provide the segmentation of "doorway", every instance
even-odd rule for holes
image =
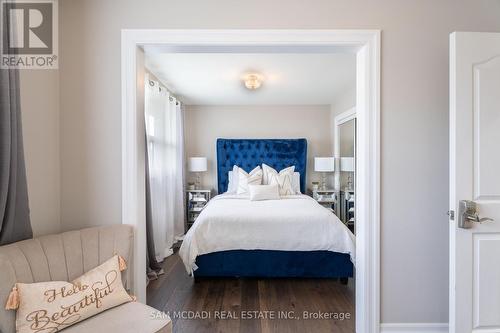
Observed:
[[[141,88],[144,78],[144,46],[150,45],[177,52],[184,50],[192,52],[201,52],[216,48],[224,48],[225,52],[237,53],[246,50],[280,49],[297,52],[312,50],[319,52],[337,52],[339,48],[348,49],[356,54],[357,62],[356,99],[357,133],[356,151],[355,190],[357,194],[355,211],[356,221],[356,332],[378,332],[379,325],[379,205],[380,177],[379,173],[380,157],[380,112],[379,108],[380,92],[380,31],[304,30],[192,30],[122,30],[122,223],[134,225],[135,229],[132,288],[139,300],[145,301],[146,293],[146,256],[144,158],[145,136],[143,120],[144,108]]]

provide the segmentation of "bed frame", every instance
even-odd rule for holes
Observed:
[[[312,278],[340,278],[343,283],[347,283],[347,278],[353,276],[353,265],[348,254],[339,253],[328,251],[286,251],[264,250],[232,250],[206,254],[197,257],[196,262],[198,268],[194,273],[195,279],[202,277],[254,277],[277,278],[291,277]],[[255,167],[264,163],[274,168],[278,171],[290,165],[295,165],[295,171],[300,173],[300,184],[301,192],[305,194],[307,158],[307,139],[217,139],[217,162],[218,192],[223,193],[227,191],[228,181],[228,173],[236,164],[248,172]]]

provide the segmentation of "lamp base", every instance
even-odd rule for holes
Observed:
[[[327,190],[327,184],[326,186],[327,176],[325,172],[323,172],[322,175],[322,181],[320,185],[320,190],[324,190],[323,191]]]
[[[201,176],[199,172],[196,173],[195,188],[196,190],[200,190],[201,188]]]
[[[347,189],[347,190],[352,191],[354,190],[353,185],[352,177],[351,174],[348,176]]]

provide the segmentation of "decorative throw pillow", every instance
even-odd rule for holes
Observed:
[[[291,166],[286,168],[282,170],[278,173],[275,169],[265,164],[262,165],[263,171],[263,184],[268,185],[277,184],[279,187],[279,191],[280,195],[292,195],[296,193],[293,187],[293,178],[295,166]]]
[[[269,185],[271,180],[271,176],[278,173],[277,172],[274,168],[273,168],[264,163],[262,165],[263,175],[262,184],[265,185]]]
[[[262,169],[258,166],[248,173],[241,168],[238,168],[238,183],[237,194],[240,195],[245,194],[243,195],[248,195],[249,188],[247,187],[250,185],[260,185],[262,182]],[[234,173],[233,176],[234,178]]]
[[[292,181],[292,185],[294,193],[295,194],[299,194],[301,193],[300,184],[300,173],[298,172],[294,172]]]
[[[235,194],[237,193],[238,183],[238,171],[239,167],[235,165],[234,164],[232,171],[229,171],[228,174],[228,185],[226,193],[229,194]]]
[[[267,200],[279,200],[280,198],[279,190],[279,186],[276,184],[272,185],[249,185],[250,200],[252,201]]]
[[[123,258],[116,255],[110,259],[71,282],[57,281],[34,283],[17,283],[9,296],[6,309],[17,309],[16,320],[16,333],[49,332],[57,332],[67,327],[115,306],[135,300],[126,291],[122,283],[120,272],[126,268],[126,264]]]

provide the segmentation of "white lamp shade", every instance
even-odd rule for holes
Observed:
[[[205,157],[190,157],[188,161],[188,170],[191,172],[203,172],[207,171],[207,158]]]
[[[333,157],[315,157],[314,160],[314,170],[317,172],[333,172],[335,169],[335,158]]]
[[[350,172],[354,172],[355,170],[355,161],[353,157],[341,157],[340,160],[340,169],[341,171]]]

